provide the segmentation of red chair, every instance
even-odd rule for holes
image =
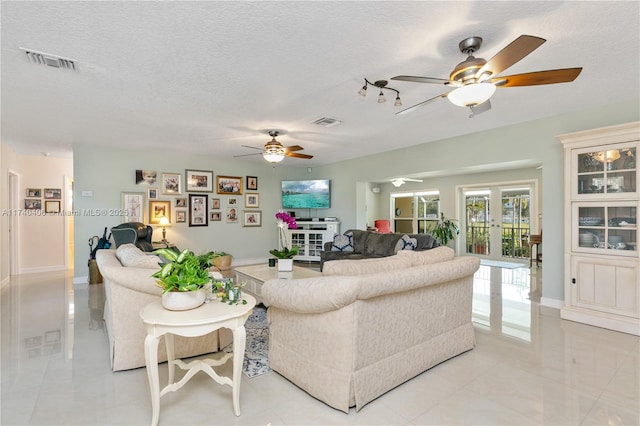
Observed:
[[[375,220],[374,223],[375,228],[377,228],[378,232],[381,233],[392,233],[391,229],[390,228],[390,221],[388,220]]]

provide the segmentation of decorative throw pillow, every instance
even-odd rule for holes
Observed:
[[[353,241],[353,234],[349,232],[343,235],[335,235],[332,245],[332,251],[354,252]]]
[[[158,256],[152,255],[148,255],[133,244],[123,244],[118,247],[116,251],[116,256],[124,267],[152,268],[157,269],[159,268],[159,260]]]
[[[402,250],[415,250],[417,247],[417,240],[416,238],[412,238],[405,234],[400,238],[396,244],[394,253],[397,253]]]

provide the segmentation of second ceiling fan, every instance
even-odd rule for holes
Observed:
[[[273,138],[265,144],[263,148],[258,148],[246,145],[241,145],[244,147],[263,151],[262,154],[264,159],[272,163],[277,163],[283,160],[285,156],[306,159],[310,159],[314,156],[295,152],[305,149],[299,145],[295,145],[284,147],[276,138],[281,132],[274,130],[272,130],[267,133]],[[234,157],[238,157],[261,154],[259,153],[237,155]]]
[[[441,98],[447,98],[456,105],[470,108],[472,112],[471,117],[490,109],[491,105],[489,100],[497,88],[541,85],[570,82],[576,79],[582,70],[582,67],[540,71],[506,76],[496,76],[501,72],[513,65],[528,55],[545,42],[543,38],[527,35],[521,35],[489,60],[473,57],[474,52],[478,51],[482,43],[482,37],[470,37],[461,41],[459,45],[460,51],[467,55],[467,59],[456,66],[451,73],[449,79],[402,75],[391,78],[393,80],[438,84],[442,84],[454,88],[449,91],[426,100],[396,113],[403,114]]]

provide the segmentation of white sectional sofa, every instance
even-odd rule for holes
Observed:
[[[96,258],[99,269],[104,279],[106,302],[105,300],[104,318],[109,340],[111,367],[113,371],[132,369],[145,366],[144,345],[146,330],[139,314],[140,310],[148,304],[161,298],[162,290],[151,276],[158,269],[156,256],[149,257],[149,253],[141,255],[149,258],[136,260],[127,257],[124,264],[138,266],[124,266],[116,255],[116,250],[97,250]],[[217,351],[232,342],[231,332],[225,328],[205,336],[194,338],[175,337],[176,358],[184,358]],[[166,351],[165,346],[162,342],[159,346],[158,358],[159,362],[166,361]],[[121,252],[123,246],[119,246],[117,252]]]
[[[479,266],[479,259],[471,257],[454,257],[453,250],[446,246],[419,252],[400,252],[394,256],[378,259],[327,261],[321,277],[302,279],[278,279],[266,281],[262,289],[262,297],[269,306],[268,315],[270,326],[269,366],[316,398],[337,409],[347,412],[352,405],[358,410],[377,397],[430,368],[474,347],[475,335],[471,320],[473,275]]]

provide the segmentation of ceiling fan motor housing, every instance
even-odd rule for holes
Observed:
[[[459,63],[450,74],[450,80],[458,82],[462,84],[466,84],[476,82],[476,72],[486,64],[486,60],[482,58],[477,58],[470,56],[464,61]]]

